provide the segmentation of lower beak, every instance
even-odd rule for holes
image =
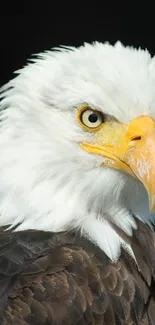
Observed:
[[[111,143],[102,144],[101,137],[99,142],[92,145],[85,143],[81,143],[81,147],[85,150],[91,153],[98,154],[108,158],[107,162],[102,164],[103,165],[121,170],[137,178],[145,187],[148,193],[150,210],[152,213],[155,209],[155,123],[151,118],[146,116],[142,116],[132,121],[129,125],[126,130],[122,135],[120,133],[116,140],[115,145],[111,145]],[[104,129],[102,133],[104,134]],[[114,130],[113,135],[114,137]]]

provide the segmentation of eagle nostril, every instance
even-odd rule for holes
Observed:
[[[141,140],[142,137],[140,136],[134,136],[136,137],[132,137],[129,142],[129,147],[135,146],[135,144],[136,142]]]
[[[141,136],[137,136],[135,137],[134,137],[130,140],[132,141],[136,141],[141,140]]]

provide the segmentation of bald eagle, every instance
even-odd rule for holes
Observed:
[[[153,226],[155,207],[155,60],[148,51],[125,46],[119,42],[114,45],[96,42],[91,44],[86,43],[79,48],[69,47],[55,48],[32,57],[22,69],[16,72],[16,76],[1,88],[0,115],[0,325],[155,325],[155,235]]]

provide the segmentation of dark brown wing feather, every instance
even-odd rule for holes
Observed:
[[[122,249],[121,257],[117,263],[112,264],[104,253],[87,240],[82,239],[77,235],[61,233],[57,234],[48,233],[37,231],[29,231],[12,233],[1,231],[0,237],[0,325],[102,325],[151,325],[155,324],[155,284],[154,280],[155,274],[155,256],[154,252],[155,236],[148,227],[138,221],[138,231],[135,231],[132,243],[132,247],[139,265]]]

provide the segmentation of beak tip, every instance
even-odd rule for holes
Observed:
[[[149,197],[149,210],[151,214],[155,212],[155,196],[151,197],[153,196]]]

